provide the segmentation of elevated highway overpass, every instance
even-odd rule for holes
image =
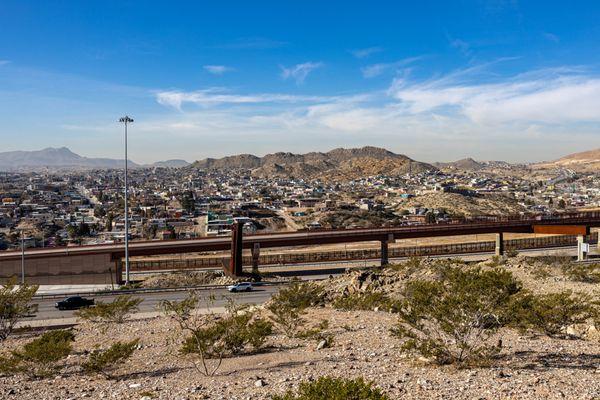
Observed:
[[[388,243],[401,239],[496,233],[496,252],[500,255],[503,251],[503,233],[530,233],[576,235],[581,237],[581,244],[591,228],[600,226],[600,212],[563,214],[552,217],[532,216],[534,217],[483,218],[457,223],[381,228],[305,231],[249,235],[242,237],[241,225],[235,228],[232,237],[207,238],[184,240],[131,242],[129,246],[129,256],[143,256],[231,250],[231,264],[225,268],[229,274],[238,275],[242,273],[242,249],[251,249],[253,262],[257,264],[261,248],[269,248],[364,242],[381,242],[381,264],[388,263]],[[37,283],[60,283],[65,280],[72,284],[95,283],[121,283],[121,261],[124,256],[124,244],[107,244],[56,248],[30,249],[25,252],[25,268],[27,280]],[[21,259],[22,255],[20,251],[0,252],[0,278],[21,275]]]

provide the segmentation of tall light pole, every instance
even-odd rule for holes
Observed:
[[[128,116],[125,116],[121,118],[120,117],[119,122],[124,123],[125,143],[125,166],[124,189],[124,202],[125,224],[125,284],[129,286],[130,280],[129,257],[129,251],[128,247],[129,243],[129,233],[128,198],[128,167],[127,132],[128,124],[134,122],[134,120]]]
[[[25,283],[25,256],[24,235],[24,230],[21,230],[21,284],[24,285]]]

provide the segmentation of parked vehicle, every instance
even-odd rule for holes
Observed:
[[[252,283],[248,282],[241,282],[228,286],[227,288],[229,292],[239,292],[244,291],[248,292],[253,290],[253,288]]]
[[[91,306],[95,304],[93,299],[88,299],[78,296],[73,296],[65,299],[65,300],[57,302],[54,307],[60,310],[73,310]]]

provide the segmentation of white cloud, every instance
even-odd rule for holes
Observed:
[[[411,57],[400,60],[395,62],[389,63],[381,63],[369,65],[361,69],[364,78],[373,78],[378,76],[388,71],[397,69],[406,66],[422,59],[422,55],[417,57]]]
[[[271,103],[285,103],[316,102],[327,101],[335,97],[315,96],[304,96],[285,94],[270,93],[248,94],[241,94],[231,93],[221,88],[212,88],[208,89],[188,92],[182,91],[164,91],[156,93],[156,99],[159,104],[167,106],[181,110],[183,104],[188,103],[206,107],[224,105]]]
[[[379,47],[380,46],[377,46],[373,47],[366,48],[351,50],[350,53],[355,57],[360,59],[369,57],[370,56],[374,54],[379,53],[383,51],[383,48]]]
[[[222,65],[204,65],[203,68],[208,72],[215,75],[223,75],[224,73],[234,71],[234,68]]]
[[[0,66],[3,66],[11,63],[11,61],[7,60],[0,60]]]
[[[597,111],[600,107],[600,78],[583,75],[564,74],[559,70],[543,70],[510,78],[499,82],[476,84],[467,84],[450,80],[446,78],[418,84],[412,84],[399,80],[394,81],[390,90],[392,96],[406,105],[412,113],[433,112],[455,113],[468,118],[473,122],[481,124],[520,123],[542,123],[555,124],[579,122],[600,122],[600,115]]]
[[[302,84],[308,75],[313,71],[323,66],[323,62],[305,62],[288,68],[281,66],[281,77],[285,80],[289,78],[296,80],[296,84]]]

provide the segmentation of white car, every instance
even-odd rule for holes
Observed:
[[[228,286],[227,288],[229,292],[231,292],[252,291],[253,289],[252,283],[248,282],[241,282]]]

